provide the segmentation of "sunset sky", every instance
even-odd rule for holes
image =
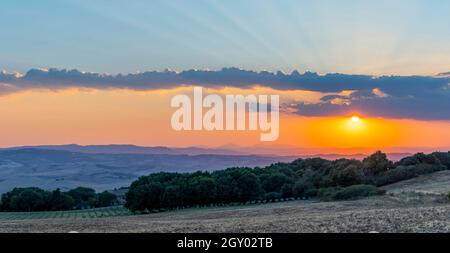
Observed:
[[[317,151],[340,152],[344,149],[379,149],[396,152],[414,150],[450,150],[450,32],[450,2],[417,0],[381,1],[298,1],[291,0],[269,1],[208,1],[198,0],[176,1],[95,1],[72,0],[14,1],[8,0],[1,3],[0,14],[0,72],[0,147],[55,144],[133,144],[145,146],[202,146],[217,147],[227,145],[254,146],[263,145],[290,146]],[[172,130],[170,120],[175,109],[170,107],[171,98],[178,94],[192,94],[193,86],[204,86],[208,94],[280,94],[281,112],[279,141],[261,144],[258,132],[213,131],[179,132]]]

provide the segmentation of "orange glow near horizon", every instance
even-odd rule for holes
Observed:
[[[282,114],[280,120],[280,139],[275,143],[259,143],[259,132],[231,132],[227,131],[213,132],[176,132],[171,129],[170,118],[174,110],[170,105],[170,99],[176,94],[192,91],[188,86],[174,89],[147,91],[119,90],[93,90],[69,89],[58,91],[42,91],[31,90],[0,97],[0,147],[30,145],[63,144],[75,143],[83,145],[96,144],[132,144],[146,146],[173,146],[177,147],[196,146],[207,146],[214,147],[231,144],[243,146],[261,145],[265,146],[278,145],[288,145],[303,148],[329,149],[333,150],[362,148],[379,149],[386,149],[394,147],[450,147],[450,121],[423,121],[406,119],[400,120],[368,117],[363,114],[340,117],[304,117],[293,114]],[[282,97],[296,98],[311,103],[319,100],[322,94],[316,92],[300,91],[280,91]],[[208,89],[208,93],[216,92],[220,94],[235,93],[240,91],[244,94],[252,92],[271,94],[273,90],[257,87],[253,89],[242,90],[229,88],[219,89]]]
[[[400,136],[399,126],[395,121],[378,118],[362,118],[355,116],[351,117],[325,117],[311,119],[307,120],[306,139],[311,146],[321,147],[325,148],[329,147],[344,148],[357,148],[380,147],[385,147],[396,146]]]

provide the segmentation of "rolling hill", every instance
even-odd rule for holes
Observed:
[[[191,172],[200,170],[211,171],[238,166],[264,166],[272,163],[295,160],[292,157],[244,155],[204,154],[193,155],[185,154],[166,154],[160,152],[167,150],[163,148],[157,150],[144,149],[148,152],[157,152],[155,153],[135,153],[136,149],[132,147],[103,147],[96,149],[90,147],[77,152],[67,150],[79,150],[79,147],[67,146],[62,150],[50,150],[43,147],[35,148],[17,148],[0,150],[0,194],[8,191],[15,187],[24,187],[33,186],[45,189],[53,189],[58,188],[65,190],[80,186],[90,187],[99,190],[107,190],[127,186],[140,176],[162,171],[171,172]],[[125,153],[124,149],[128,149],[129,153]]]

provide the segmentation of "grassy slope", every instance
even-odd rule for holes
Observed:
[[[383,187],[388,193],[392,193],[397,194],[403,192],[413,192],[429,194],[446,194],[450,192],[450,171],[446,170],[426,175],[423,175],[419,177],[408,180],[402,181]]]
[[[36,217],[32,219],[14,219],[0,220],[0,232],[67,232],[75,230],[81,232],[359,232],[366,233],[371,231],[386,232],[450,232],[450,205],[442,194],[446,192],[450,183],[450,171],[443,171],[384,187],[389,191],[387,196],[377,197],[353,201],[333,202],[321,202],[295,201],[269,204],[232,207],[189,209],[163,213],[117,217],[113,216],[98,218],[93,216],[89,219],[67,219],[66,216],[47,219]]]

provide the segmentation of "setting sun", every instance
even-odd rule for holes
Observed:
[[[360,122],[361,118],[360,120],[360,117],[356,116],[353,116],[351,119],[352,121],[356,123],[356,122]]]

